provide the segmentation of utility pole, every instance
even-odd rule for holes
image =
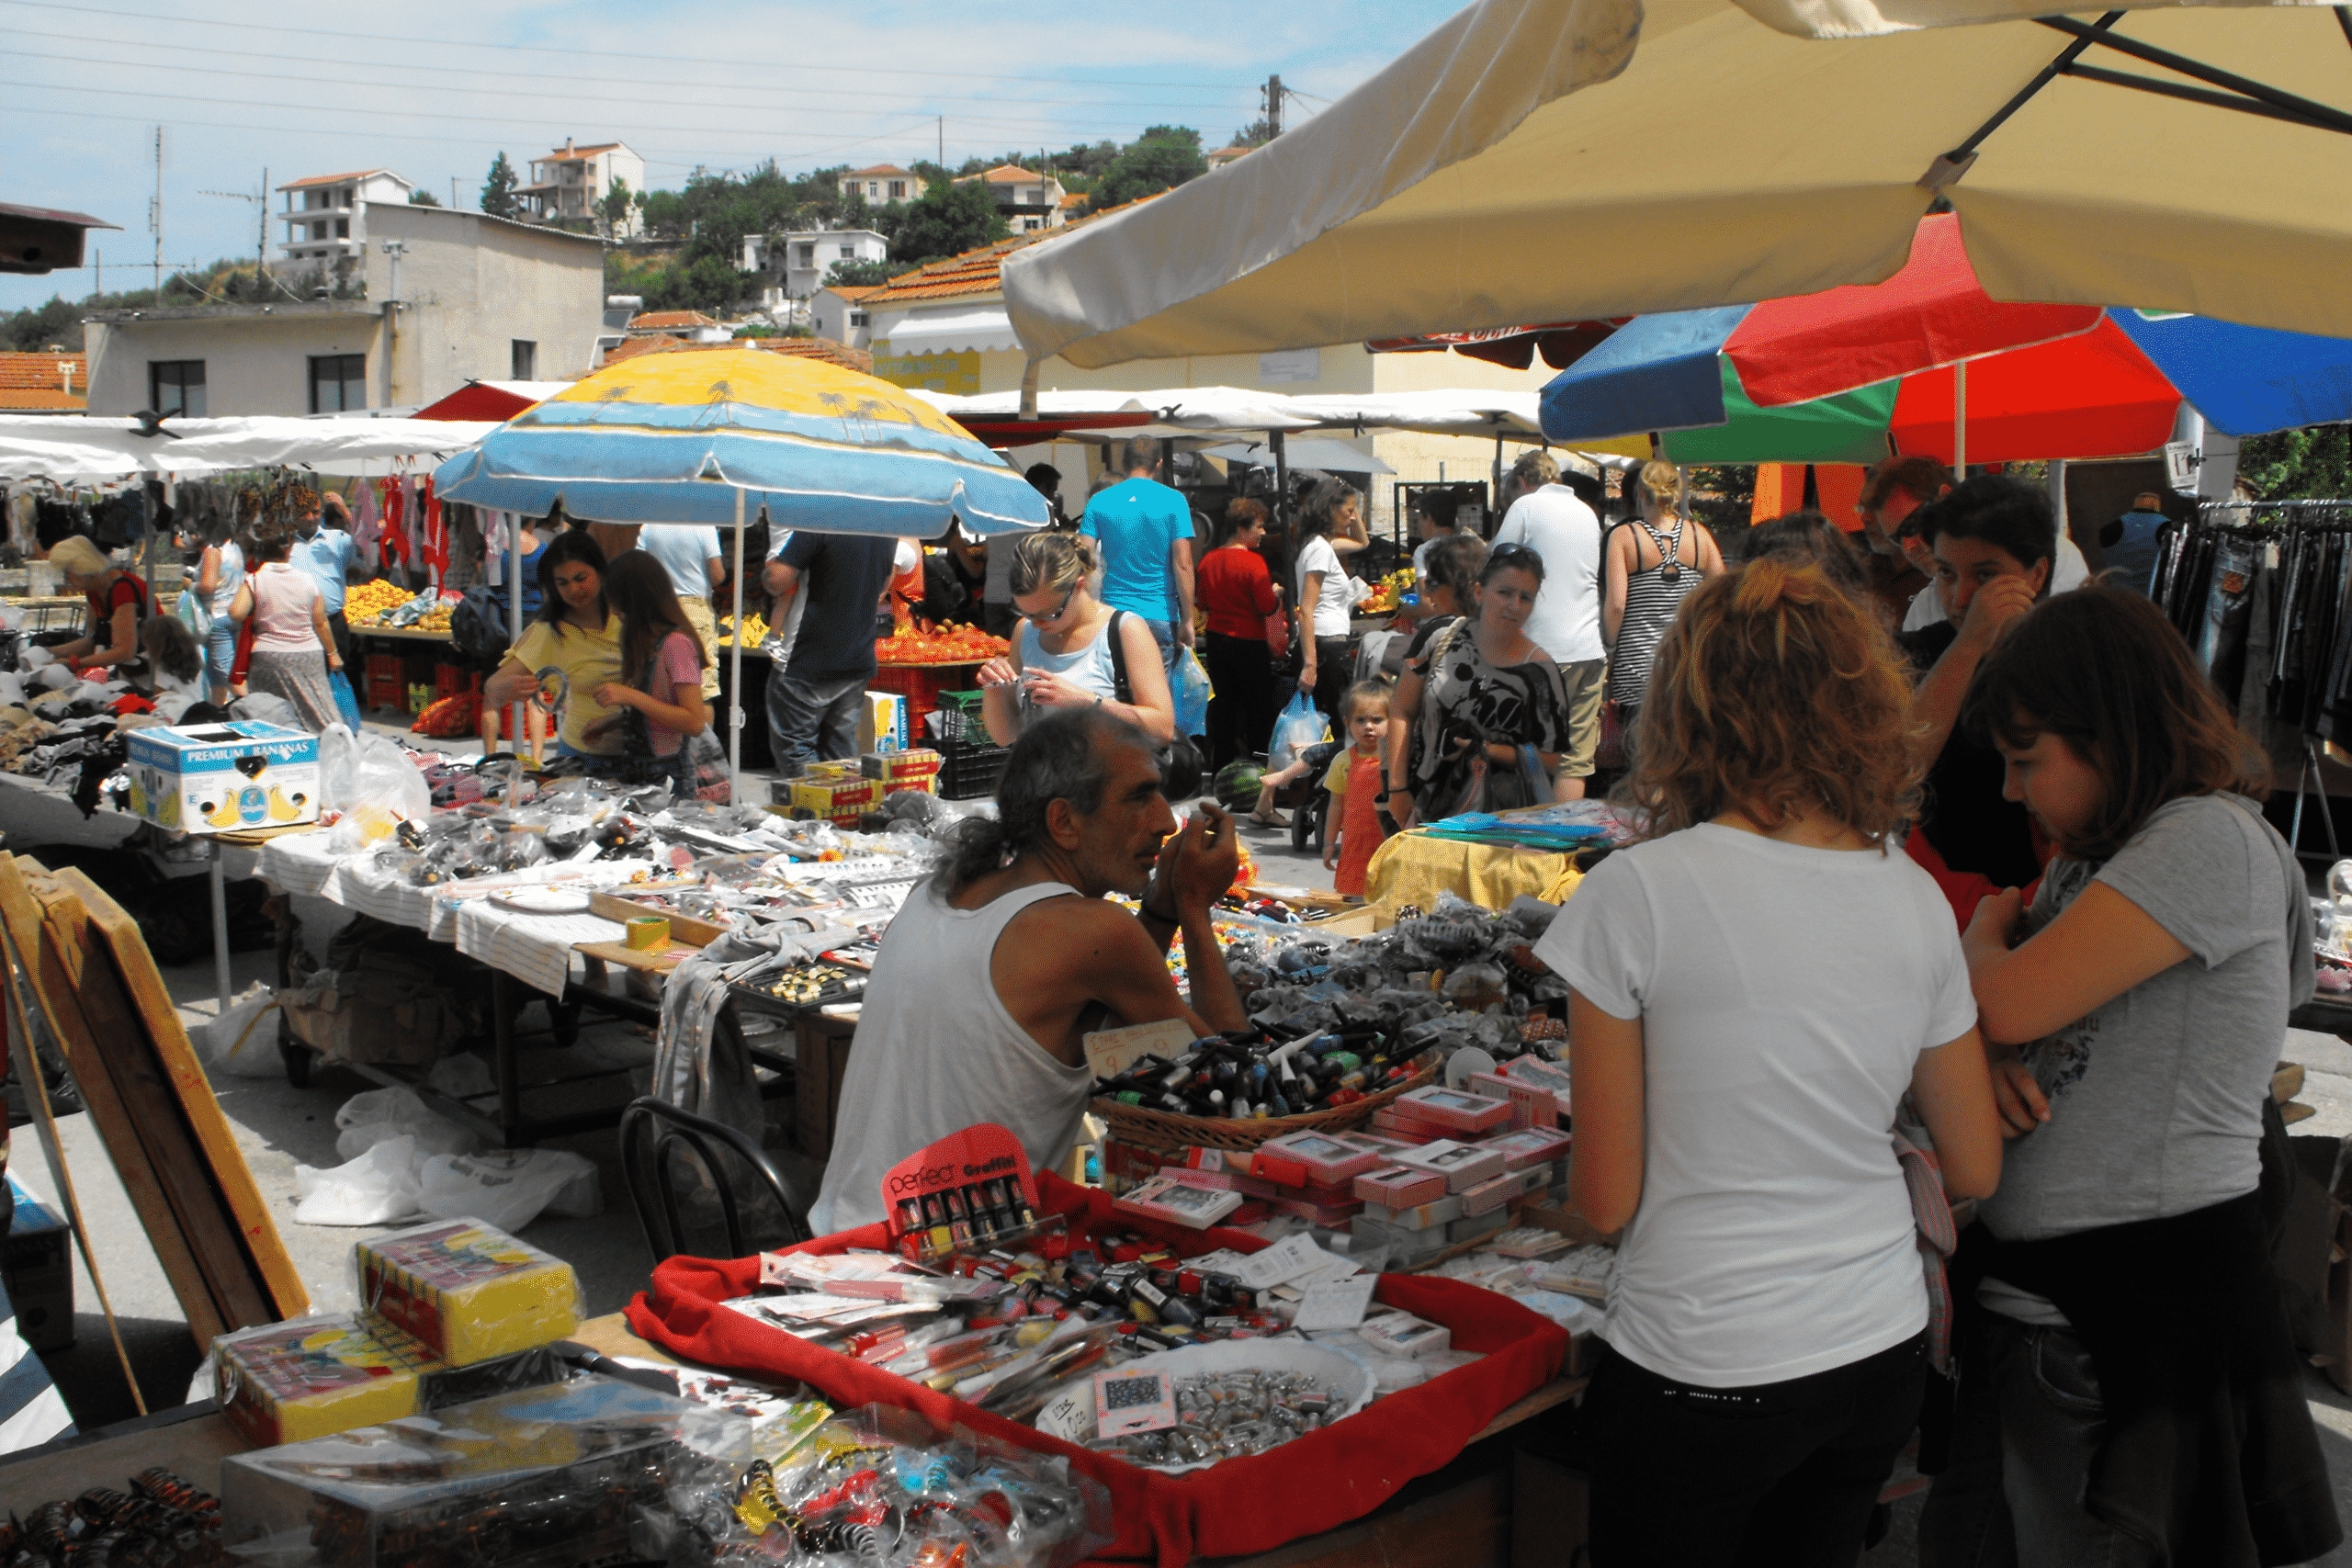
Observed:
[[[453,211],[458,209],[458,177],[453,175],[450,180],[451,189],[451,197],[450,207]]]
[[[159,123],[155,130],[154,149],[155,189],[151,203],[149,228],[154,239],[153,254],[153,287],[156,305],[161,305],[163,186],[164,129]]]
[[[256,204],[258,218],[255,280],[258,286],[266,272],[266,259],[268,222],[268,174],[266,166],[263,172],[260,194],[210,190],[202,190],[198,193],[221,197],[246,200]]]
[[[938,162],[944,171],[944,114],[937,118],[937,145]]]
[[[1265,104],[1265,117],[1270,141],[1282,133],[1282,112],[1283,94],[1279,74],[1271,74],[1264,89]]]

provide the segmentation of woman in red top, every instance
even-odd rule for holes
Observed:
[[[1213,693],[1207,714],[1208,764],[1212,773],[1257,751],[1271,734],[1274,715],[1274,681],[1272,655],[1266,637],[1266,618],[1279,610],[1280,603],[1267,562],[1258,551],[1266,533],[1267,510],[1256,500],[1238,498],[1228,503],[1217,530],[1216,545],[1203,558],[1195,573],[1195,600],[1206,615],[1204,660]]]
[[[53,545],[47,558],[61,568],[67,588],[85,593],[90,614],[85,636],[52,649],[55,659],[74,671],[132,664],[140,660],[140,628],[153,608],[146,584],[136,575],[115,564],[88,538],[74,535]]]

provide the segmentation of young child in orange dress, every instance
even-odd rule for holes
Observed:
[[[1385,681],[1373,680],[1357,683],[1343,695],[1341,709],[1352,747],[1334,759],[1322,785],[1334,796],[1331,831],[1327,832],[1323,864],[1335,871],[1334,888],[1342,895],[1361,897],[1366,891],[1368,863],[1385,836],[1378,813],[1385,786],[1382,779],[1390,715],[1390,690]]]

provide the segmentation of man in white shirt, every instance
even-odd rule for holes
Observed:
[[[711,657],[704,670],[704,689],[707,698],[718,695],[716,624],[710,596],[715,587],[725,580],[727,573],[718,529],[713,525],[649,525],[640,527],[637,547],[661,561],[670,576],[681,607]]]
[[[1561,480],[1559,467],[1549,452],[1532,449],[1516,462],[1510,473],[1521,492],[1504,517],[1492,543],[1527,545],[1544,561],[1544,574],[1535,606],[1525,624],[1526,635],[1558,664],[1566,700],[1568,731],[1555,787],[1559,800],[1582,798],[1596,764],[1606,659],[1601,638],[1600,572],[1603,530],[1594,509]]]

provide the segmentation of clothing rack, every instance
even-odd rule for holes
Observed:
[[[2249,734],[2289,728],[2297,735],[2297,795],[2289,841],[2300,856],[2317,859],[2300,840],[2306,801],[2316,798],[2330,861],[2342,857],[2321,773],[2320,742],[2352,745],[2352,500],[2306,499],[2266,502],[2208,502],[2192,520],[2166,528],[2151,588],[2152,596],[2183,635],[2210,679]]]

